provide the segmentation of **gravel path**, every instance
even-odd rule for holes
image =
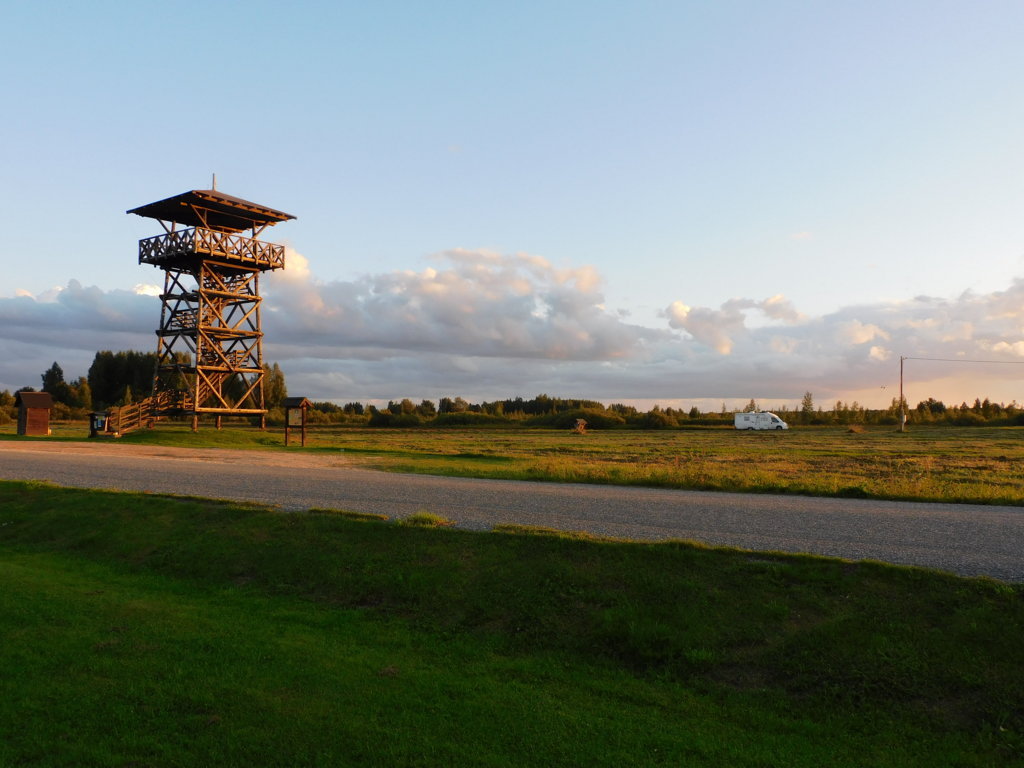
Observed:
[[[293,511],[321,507],[381,513],[397,519],[424,510],[446,516],[467,529],[486,530],[499,523],[517,523],[641,540],[691,539],[715,545],[816,554],[932,567],[966,575],[986,575],[1007,581],[1024,582],[1024,508],[721,493],[401,475],[348,467],[342,453],[333,458],[294,453],[152,447],[109,442],[61,443],[0,441],[0,478],[46,480],[63,485],[191,495],[261,502]]]

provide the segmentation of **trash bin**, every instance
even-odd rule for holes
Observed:
[[[105,431],[109,412],[92,412],[89,414],[90,424],[90,438],[98,436]]]

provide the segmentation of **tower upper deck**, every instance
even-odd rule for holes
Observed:
[[[139,261],[167,268],[182,268],[205,259],[215,259],[227,265],[246,270],[270,270],[284,268],[284,247],[255,239],[267,227],[296,217],[289,214],[214,190],[193,190],[133,209],[126,212],[159,220],[165,229],[165,234],[139,240]],[[239,234],[252,230],[252,237]],[[176,225],[183,225],[186,229],[178,229]]]

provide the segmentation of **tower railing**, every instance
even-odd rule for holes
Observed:
[[[139,241],[139,263],[163,265],[194,256],[214,257],[231,261],[250,269],[269,270],[284,268],[285,249],[283,245],[269,243],[236,234],[196,227],[179,230],[148,238]]]

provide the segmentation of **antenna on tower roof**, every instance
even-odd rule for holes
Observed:
[[[216,175],[214,172],[212,175],[212,190],[216,191]]]

